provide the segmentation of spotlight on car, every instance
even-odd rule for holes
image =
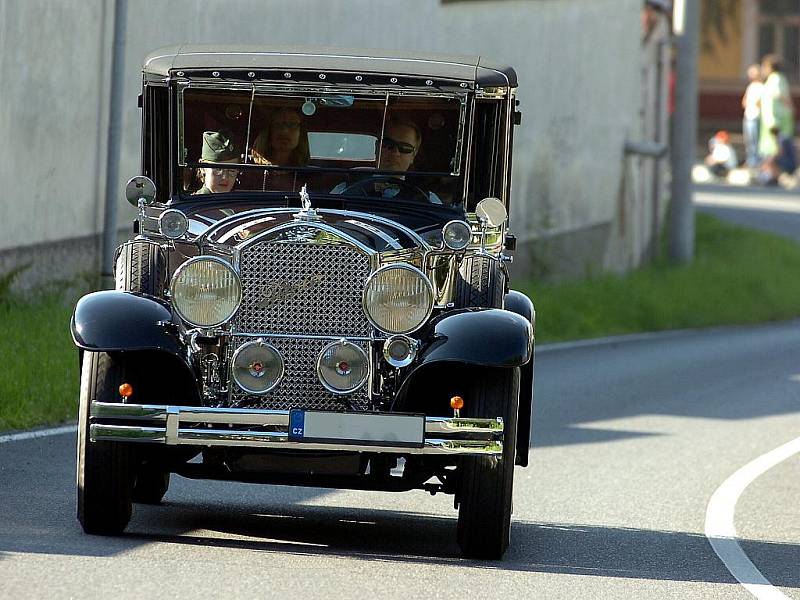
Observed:
[[[162,213],[159,219],[159,229],[160,233],[169,239],[176,239],[181,237],[188,231],[188,220],[184,213],[175,209],[168,209]]]
[[[453,250],[463,250],[470,243],[472,234],[470,226],[466,222],[458,220],[454,220],[445,224],[442,231],[443,240],[446,247]]]

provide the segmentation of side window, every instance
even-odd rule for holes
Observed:
[[[468,197],[468,211],[473,211],[478,201],[489,196],[502,197],[503,168],[502,159],[503,147],[503,121],[502,102],[497,100],[477,100],[475,108],[475,119],[473,131],[473,142]]]
[[[143,113],[147,118],[143,129],[144,135],[142,151],[142,160],[141,169],[143,174],[149,177],[155,182],[157,191],[157,201],[164,203],[168,201],[170,193],[169,186],[169,114],[169,91],[167,87],[148,85],[144,91],[144,100]]]

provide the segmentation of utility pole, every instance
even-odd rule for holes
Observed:
[[[101,272],[102,288],[114,288],[113,254],[117,244],[117,207],[121,194],[118,187],[122,124],[122,112],[124,73],[124,64],[127,6],[127,0],[113,0],[114,10],[114,23],[112,49],[112,61],[110,78],[109,121],[107,144],[105,203],[103,231],[103,241],[101,251]]]
[[[671,125],[672,132],[671,159],[672,176],[668,247],[669,258],[674,262],[685,264],[691,262],[694,256],[695,234],[693,195],[691,173],[696,157],[697,123],[697,73],[699,33],[700,0],[674,0],[673,24],[676,56],[675,108]]]

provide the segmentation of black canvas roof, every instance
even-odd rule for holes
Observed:
[[[265,70],[278,69],[321,72],[372,73],[414,77],[458,80],[475,83],[481,86],[517,86],[516,73],[511,67],[495,63],[479,56],[465,56],[393,51],[374,49],[351,49],[331,47],[296,46],[231,46],[209,45],[183,45],[163,48],[155,51],[146,57],[143,68],[145,73],[166,76],[179,69],[184,71],[216,69],[247,70]]]

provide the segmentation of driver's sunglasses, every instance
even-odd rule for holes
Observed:
[[[393,139],[388,137],[384,137],[382,141],[382,147],[391,150],[395,150],[402,154],[409,154],[415,151],[415,147],[411,144],[404,142],[397,141]]]
[[[237,176],[239,171],[236,169],[213,168],[212,171],[215,176],[222,177],[227,177],[231,178]]]

